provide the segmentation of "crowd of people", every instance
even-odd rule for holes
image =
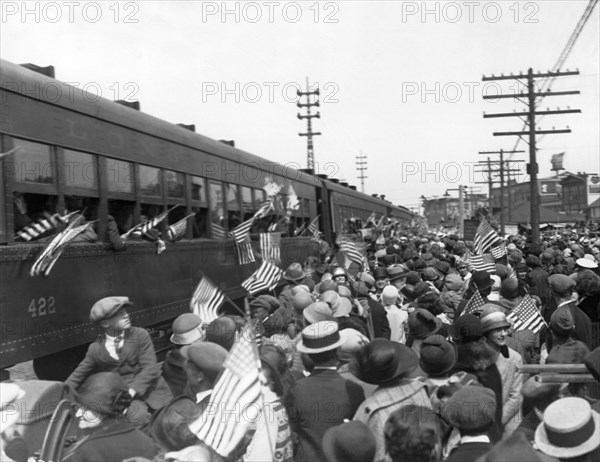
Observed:
[[[545,236],[540,246],[514,235],[504,242],[506,253],[495,260],[494,271],[475,271],[467,258],[473,246],[453,235],[403,233],[368,243],[364,265],[350,260],[334,247],[320,256],[291,264],[285,271],[282,291],[256,294],[249,301],[250,316],[224,315],[207,324],[192,312],[179,316],[172,325],[171,349],[162,363],[158,363],[148,331],[132,325],[126,310],[133,304],[126,296],[107,297],[94,304],[89,317],[103,331],[66,383],[76,392],[80,433],[85,436],[64,451],[63,461],[258,461],[389,462],[600,461],[600,404],[597,384],[600,379],[600,341],[597,327],[600,320],[600,239],[560,234]],[[215,403],[213,391],[230,353],[248,323],[255,329],[262,368],[264,415],[226,457],[197,438],[197,424]],[[9,428],[15,422],[4,415],[5,405],[23,398],[18,383],[2,383],[2,460],[21,461],[23,443]],[[572,376],[569,382],[548,373],[526,374],[523,364],[583,365],[596,383]],[[513,315],[525,299],[532,299],[543,320],[538,328]],[[481,302],[473,307],[473,296]]]

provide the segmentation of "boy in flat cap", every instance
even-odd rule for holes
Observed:
[[[114,296],[101,299],[94,304],[90,312],[90,320],[100,328],[101,333],[89,347],[85,358],[66,380],[66,384],[76,390],[90,375],[100,372],[115,372],[122,376],[129,389],[133,401],[127,412],[127,416],[131,422],[141,426],[149,421],[149,409],[159,409],[172,399],[172,395],[167,384],[162,377],[150,335],[144,328],[132,326],[127,310],[132,304],[128,297]]]

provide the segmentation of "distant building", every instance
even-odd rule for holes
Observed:
[[[600,198],[600,177],[596,174],[590,174],[579,172],[576,174],[569,174],[564,177],[561,182],[563,192],[562,203],[563,211],[570,213],[576,213],[585,214],[587,220],[591,219],[590,206]]]
[[[457,227],[459,219],[459,198],[442,196],[442,197],[427,198],[422,197],[423,203],[424,216],[427,221],[428,226],[432,228],[442,226]],[[486,194],[466,194],[463,203],[464,211],[463,218],[467,219],[472,217],[474,210],[480,207],[488,207],[488,200]]]

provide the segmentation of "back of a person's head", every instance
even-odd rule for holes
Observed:
[[[441,458],[441,429],[439,417],[430,409],[414,404],[409,404],[392,413],[385,424],[384,431],[386,454],[392,462],[438,462]]]
[[[237,337],[237,326],[235,321],[229,316],[222,316],[211,322],[206,329],[205,340],[220,345],[228,351],[231,349]]]

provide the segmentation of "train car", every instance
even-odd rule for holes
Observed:
[[[0,158],[0,316],[0,368],[32,359],[39,377],[59,379],[76,365],[85,347],[98,333],[87,317],[94,301],[109,295],[127,295],[135,303],[131,313],[134,324],[151,328],[169,325],[172,319],[189,309],[190,298],[199,280],[205,275],[219,284],[233,305],[247,293],[240,285],[260,264],[237,265],[234,240],[217,238],[254,214],[266,199],[264,184],[273,181],[282,187],[282,197],[296,195],[299,204],[291,213],[281,243],[282,267],[318,254],[318,245],[308,237],[294,237],[294,230],[319,215],[321,229],[328,240],[341,230],[345,219],[351,215],[364,217],[372,212],[402,215],[400,208],[315,175],[281,165],[149,115],[131,107],[94,96],[26,67],[0,60],[0,152],[7,153]],[[28,275],[32,264],[47,243],[44,239],[18,240],[18,231],[42,217],[66,211],[85,210],[94,227],[97,240],[70,244],[47,277]],[[159,256],[154,242],[129,242],[126,250],[115,252],[106,239],[107,226],[114,220],[120,233],[167,210],[168,217],[160,226],[164,236],[166,227],[190,215],[184,239],[168,244]]]

